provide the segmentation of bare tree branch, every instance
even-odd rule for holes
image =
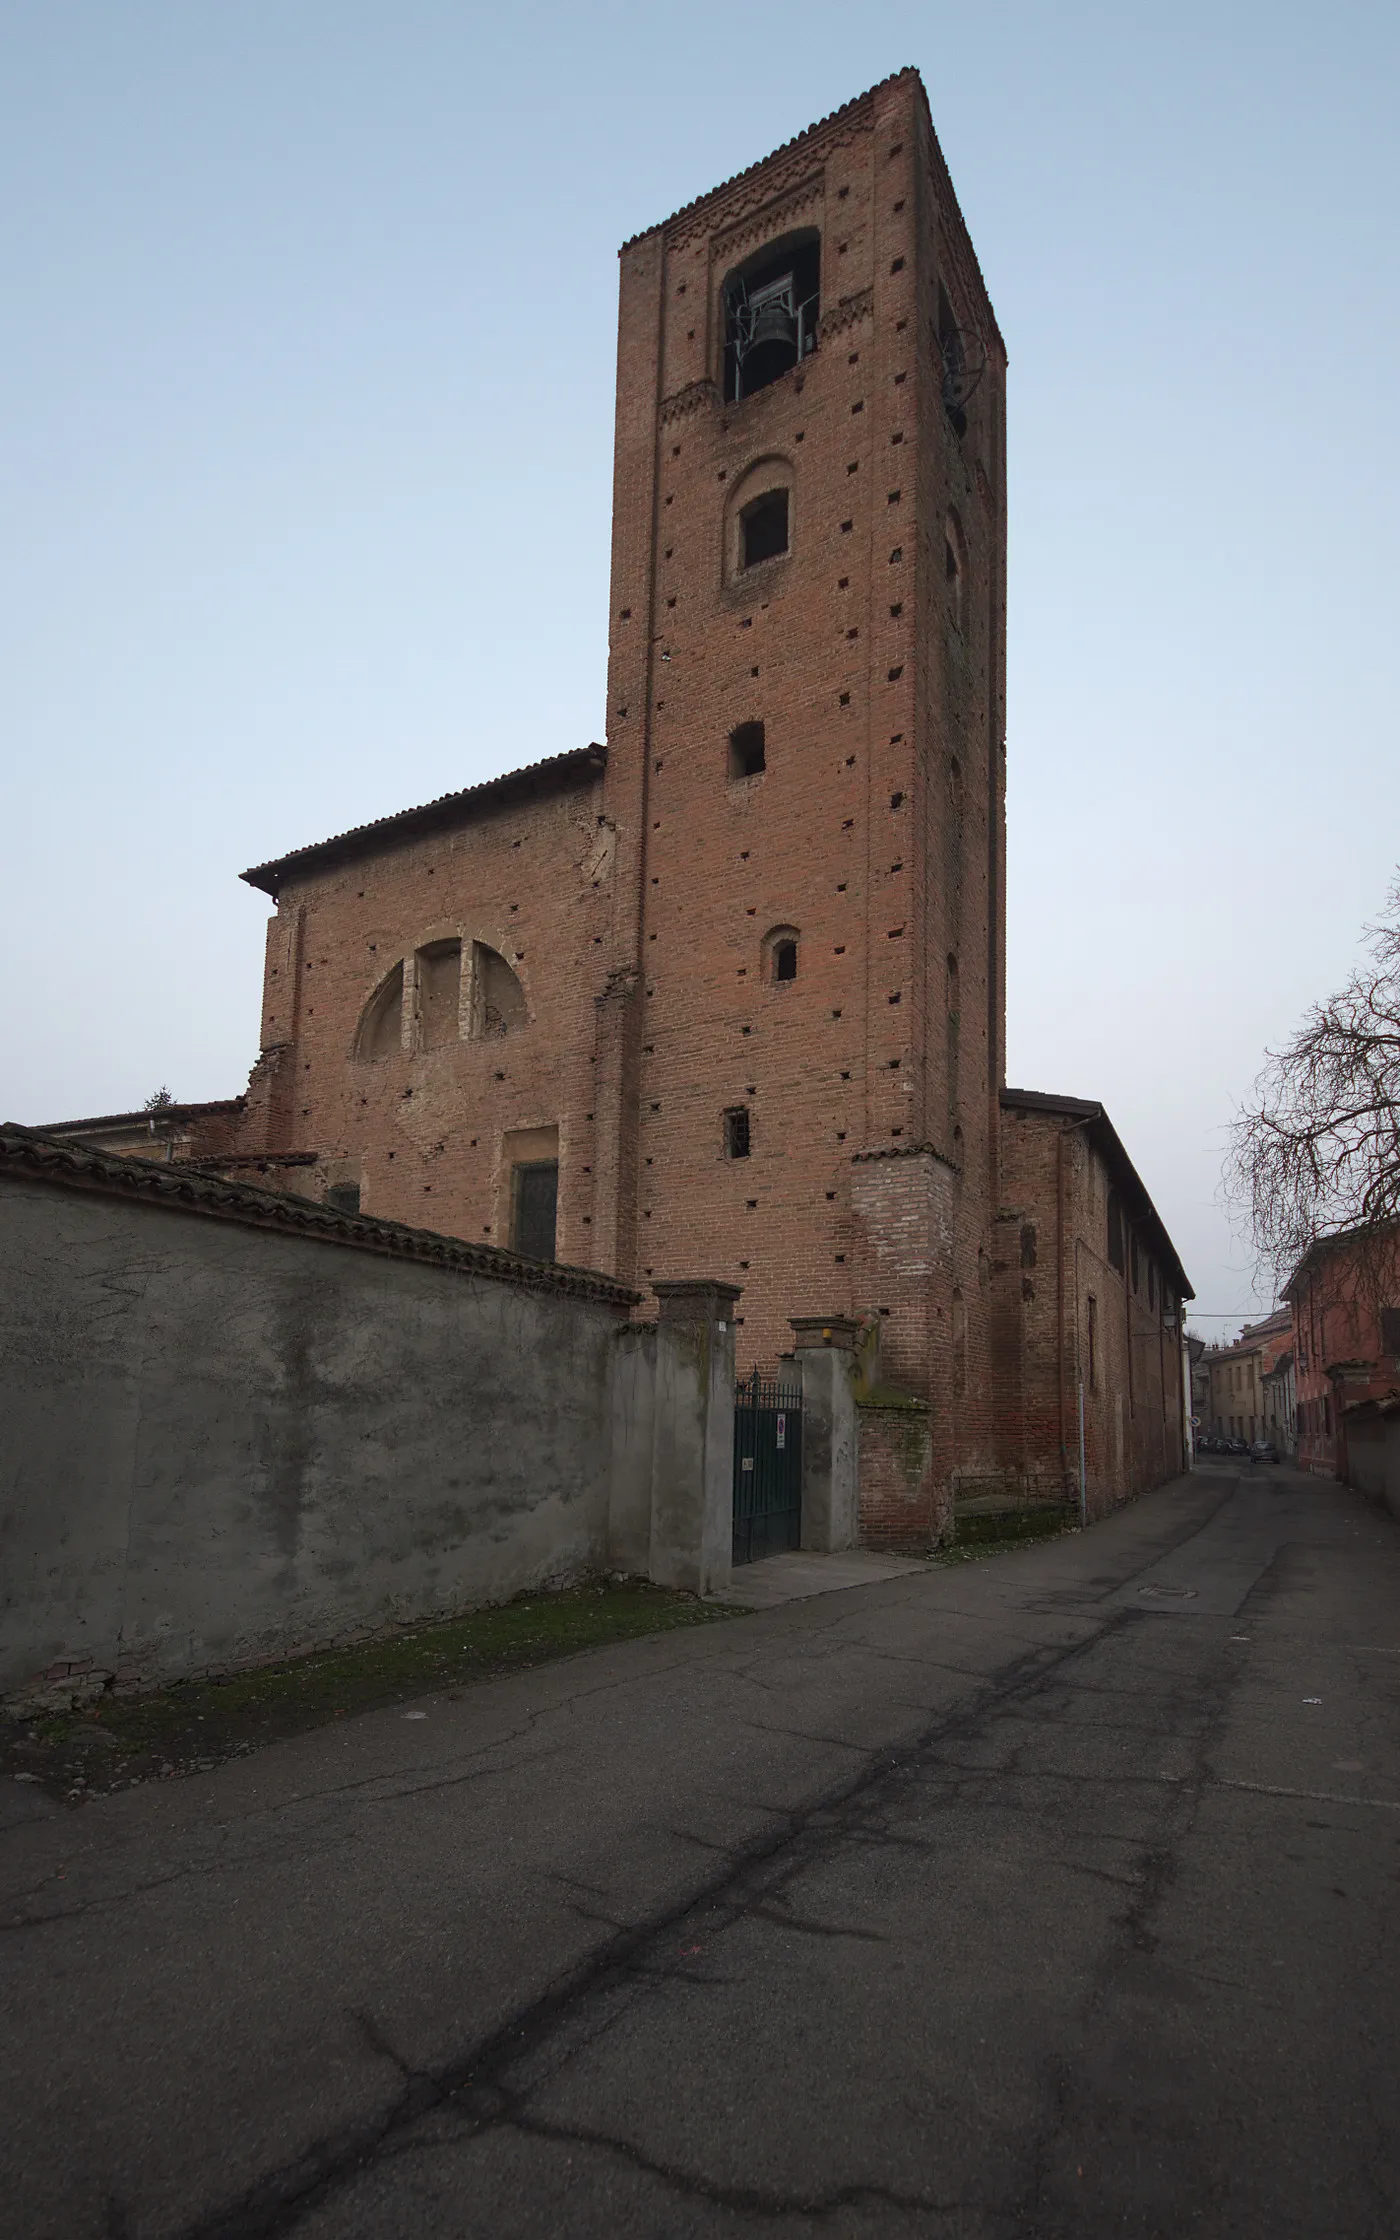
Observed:
[[[1380,920],[1365,929],[1365,959],[1340,992],[1313,1008],[1286,1046],[1269,1054],[1250,1099],[1232,1125],[1225,1172],[1225,1196],[1245,1218],[1260,1262],[1281,1285],[1317,1239],[1341,1231],[1360,1231],[1390,1238],[1400,1213],[1400,884],[1397,879]]]

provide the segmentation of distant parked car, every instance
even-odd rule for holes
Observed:
[[[1243,1438],[1233,1438],[1223,1443],[1226,1451],[1231,1455],[1247,1457],[1250,1452],[1249,1444]]]
[[[1273,1443],[1265,1439],[1260,1439],[1255,1441],[1249,1449],[1250,1459],[1255,1462],[1278,1463],[1279,1455]]]

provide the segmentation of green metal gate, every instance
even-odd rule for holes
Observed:
[[[736,1386],[734,1427],[733,1562],[740,1565],[801,1544],[802,1408],[800,1391],[762,1378],[757,1370]]]

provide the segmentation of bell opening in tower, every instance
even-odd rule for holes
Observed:
[[[725,319],[725,398],[732,403],[748,397],[794,368],[816,347],[819,312],[820,235],[811,229],[766,246],[727,276],[722,289]]]

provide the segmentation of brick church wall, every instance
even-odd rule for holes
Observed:
[[[316,1154],[327,1184],[357,1183],[364,1212],[486,1242],[509,1243],[509,1166],[513,1140],[557,1130],[560,1179],[558,1258],[578,1265],[592,1263],[594,997],[609,905],[610,836],[599,824],[601,789],[597,776],[540,797],[464,808],[462,822],[286,877],[268,931],[260,1069],[263,1095],[254,1099],[244,1149]],[[424,1048],[413,982],[418,953],[444,939],[485,943],[509,961],[524,993],[529,1019],[498,1038],[446,1033],[436,1048]],[[391,970],[406,971],[406,1035],[400,1047],[376,1059],[356,1054],[365,1009]]]

